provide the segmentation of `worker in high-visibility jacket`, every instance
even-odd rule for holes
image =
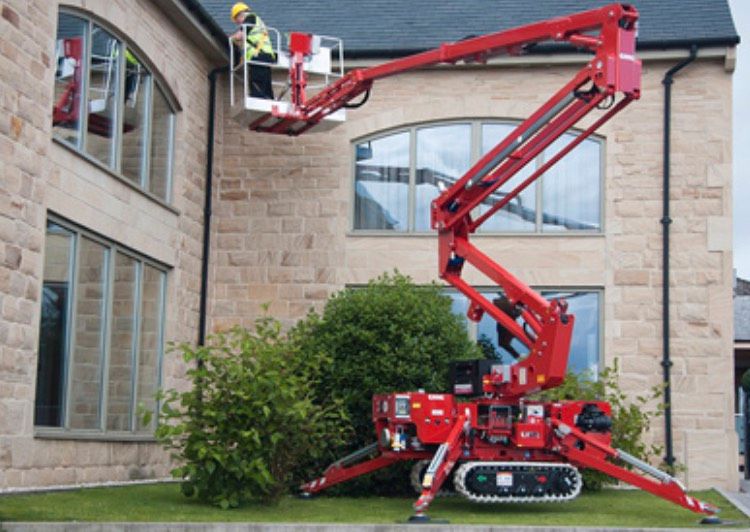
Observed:
[[[245,44],[243,40],[244,36],[242,25],[247,25],[247,37],[244,60],[249,61],[272,64],[276,62],[276,57],[271,40],[265,25],[259,16],[253,12],[249,6],[241,1],[233,5],[230,14],[232,21],[240,27],[231,37],[232,41],[242,50]],[[268,99],[274,99],[270,67],[254,64],[250,64],[250,96]]]

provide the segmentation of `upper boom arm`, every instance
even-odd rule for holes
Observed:
[[[439,232],[439,275],[467,296],[470,302],[469,317],[478,321],[486,312],[510,335],[524,345],[528,353],[517,365],[498,367],[484,382],[484,392],[507,397],[519,397],[535,390],[553,387],[561,383],[566,371],[574,318],[566,313],[567,304],[563,301],[547,301],[470,243],[469,235],[599,127],[640,95],[641,65],[635,54],[637,11],[626,4],[612,4],[597,9],[448,44],[435,49],[368,68],[351,71],[309,99],[305,100],[303,54],[292,49],[295,61],[290,71],[290,83],[295,88],[290,112],[283,114],[275,111],[266,115],[274,119],[267,128],[263,116],[250,126],[255,130],[294,135],[303,133],[329,115],[369,91],[375,80],[441,63],[484,61],[493,56],[520,53],[528,45],[552,40],[594,53],[583,67],[545,103],[481,158],[456,182],[433,202],[431,207],[432,227]],[[491,196],[547,148],[597,108],[605,112],[571,137],[562,149],[511,190],[492,203]],[[504,299],[500,305],[494,304],[460,277],[465,263],[470,264],[502,289]],[[491,207],[475,219],[471,215],[477,207],[490,203]]]

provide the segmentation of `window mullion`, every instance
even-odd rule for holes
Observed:
[[[160,391],[162,384],[162,370],[164,351],[164,347],[166,323],[165,317],[166,315],[167,288],[167,276],[166,272],[161,272],[161,284],[159,308],[159,324],[157,364],[156,389]],[[157,398],[155,405],[157,419],[160,409],[160,401]],[[155,420],[158,424],[158,419]]]
[[[407,203],[408,209],[408,222],[407,233],[411,233],[415,232],[416,206],[416,143],[416,128],[412,127],[409,131],[409,182]]]
[[[73,235],[74,245],[72,262],[74,267],[71,273],[71,281],[72,279],[70,302],[70,321],[69,325],[71,333],[67,341],[67,355],[65,377],[63,428],[68,429],[70,421],[70,410],[72,402],[70,399],[70,394],[72,389],[74,349],[75,341],[77,334],[77,316],[78,280],[79,276],[78,272],[78,268],[80,264],[80,234],[74,231]]]
[[[110,158],[112,162],[112,167],[117,173],[121,173],[121,167],[123,135],[124,106],[125,64],[126,66],[125,55],[126,47],[124,42],[117,40],[117,47],[119,51],[116,58],[116,74],[117,78],[114,84],[113,99],[114,127]]]
[[[141,185],[144,190],[150,191],[150,169],[151,147],[153,127],[153,88],[154,82],[152,76],[147,76],[148,81],[145,85],[144,90],[144,96],[145,100],[144,109],[144,122],[143,143],[141,171]]]
[[[106,432],[106,417],[107,413],[109,356],[111,345],[111,332],[112,308],[114,276],[113,274],[115,254],[110,246],[105,248],[103,282],[104,282],[103,299],[101,307],[102,317],[102,323],[100,349],[100,381],[99,404],[99,430]]]
[[[481,123],[478,121],[472,121],[471,124],[470,158],[470,168],[478,161],[481,156]]]
[[[83,152],[87,151],[88,131],[89,101],[89,93],[91,70],[91,58],[93,42],[93,25],[90,21],[86,21],[85,41],[83,56],[81,59],[82,74],[81,72],[82,85],[79,103],[81,110],[79,114],[80,116],[79,149]]]
[[[535,233],[543,233],[543,203],[542,199],[544,190],[543,185],[545,176],[543,175],[536,180],[535,185],[535,206],[536,210],[535,223]],[[545,163],[544,150],[535,159],[535,169],[539,168]]]
[[[79,246],[80,234],[71,230],[73,247],[69,261],[70,269],[69,277],[70,281],[70,294],[67,309],[68,315],[64,357],[64,371],[63,402],[61,414],[62,418],[61,425],[64,429],[69,429],[69,409],[71,402],[69,398],[72,382],[72,372],[71,368],[76,330],[76,314],[77,286],[78,276],[77,269],[80,263],[79,258],[80,244]]]
[[[144,277],[143,273],[144,265],[143,261],[138,260],[136,263],[135,288],[132,343],[131,358],[132,364],[131,385],[130,426],[129,430],[136,431],[137,427],[137,403],[138,399],[137,394],[139,364],[140,344],[142,309],[143,281]]]
[[[166,170],[167,174],[165,178],[166,179],[165,198],[164,198],[166,202],[171,202],[172,198],[172,184],[174,168],[174,159],[175,129],[176,115],[170,108],[168,132],[168,148],[166,166],[167,166]]]

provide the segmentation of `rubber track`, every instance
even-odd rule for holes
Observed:
[[[473,502],[484,503],[525,503],[548,502],[566,502],[572,500],[580,493],[582,485],[582,479],[578,469],[569,464],[550,462],[467,462],[459,466],[454,475],[454,482],[457,492]],[[552,469],[569,469],[575,473],[576,484],[572,492],[567,495],[550,495],[538,496],[530,495],[521,497],[517,496],[479,495],[470,492],[465,483],[467,475],[473,467],[494,467],[498,471],[509,470],[507,468],[520,466],[537,468],[546,470]]]

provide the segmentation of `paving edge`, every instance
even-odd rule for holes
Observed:
[[[119,522],[101,523],[62,522],[47,523],[38,522],[0,522],[0,532],[29,532],[34,531],[51,532],[189,532],[347,532],[354,530],[361,532],[402,532],[418,530],[420,532],[491,532],[503,530],[510,530],[528,532],[610,532],[614,531],[631,532],[689,532],[696,529],[676,528],[629,528],[607,527],[554,527],[483,525],[423,524],[385,524],[267,523],[152,523]]]
[[[743,502],[735,493],[728,491],[720,487],[713,488],[741,512],[748,517],[750,517],[750,508],[747,503]]]
[[[114,481],[107,481],[84,483],[32,487],[4,488],[0,489],[0,496],[9,495],[15,495],[34,494],[50,492],[67,491],[95,488],[124,487],[138,485],[143,485],[179,482],[179,479],[175,479],[171,477],[160,478]]]

